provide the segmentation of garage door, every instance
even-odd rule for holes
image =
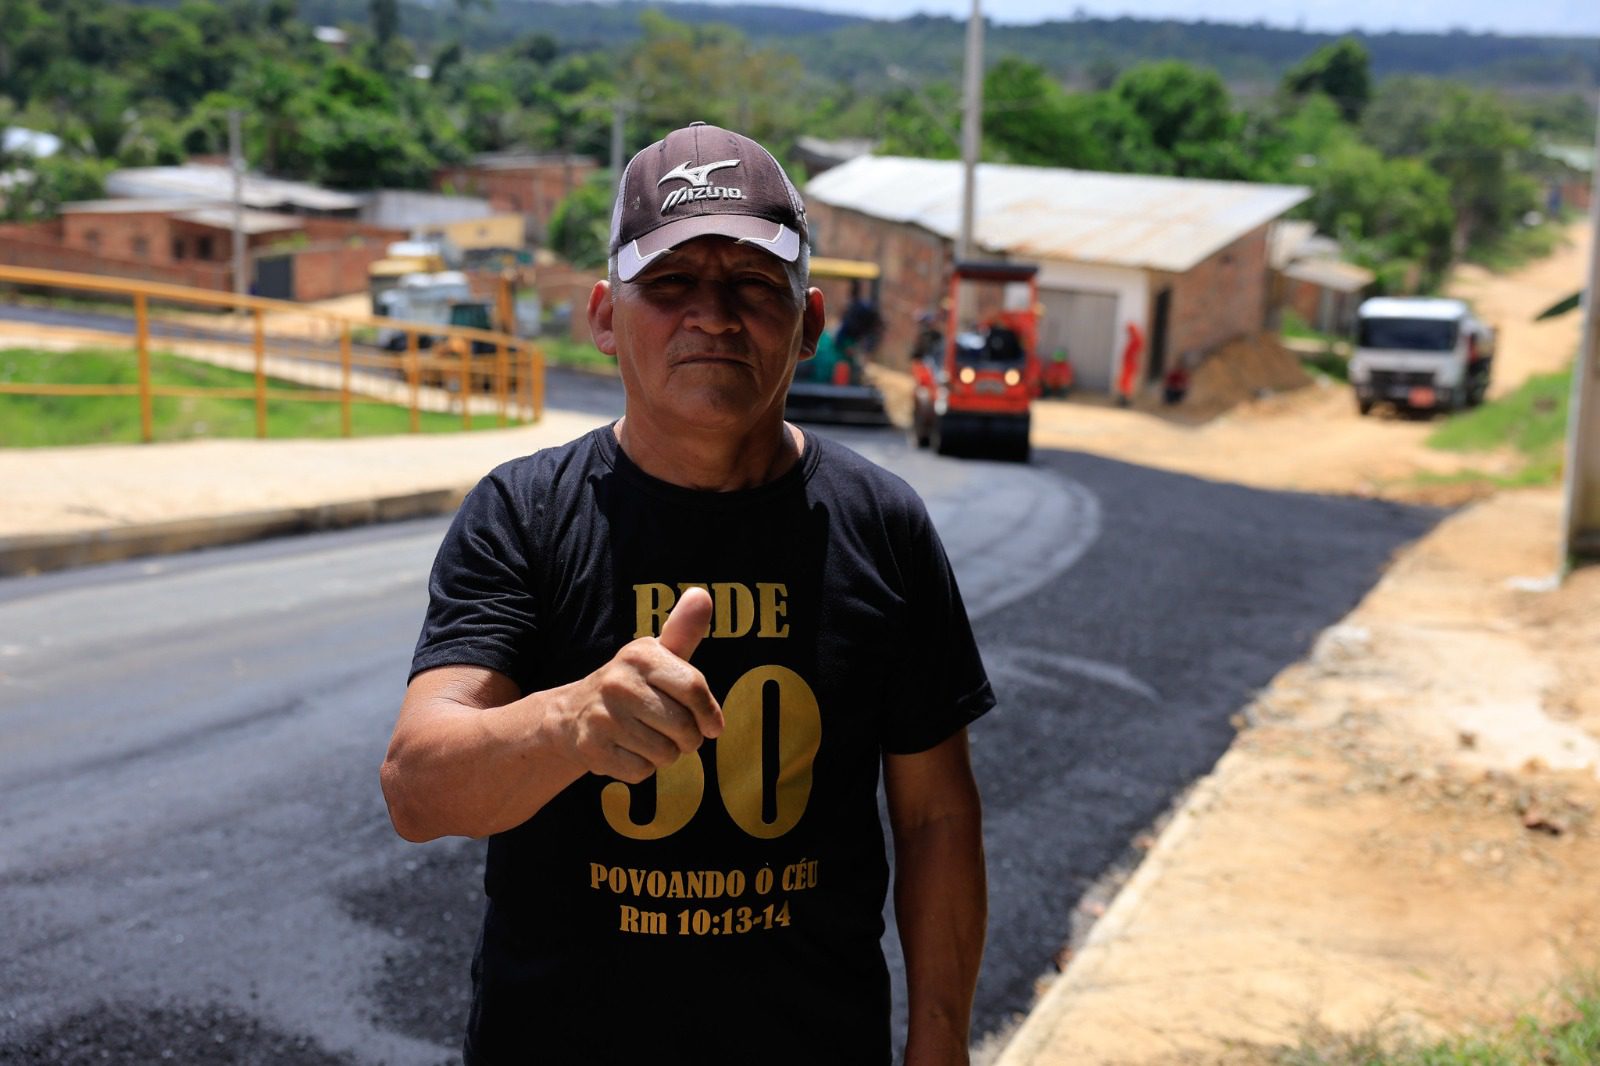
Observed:
[[[1114,372],[1115,330],[1118,299],[1116,295],[1078,291],[1040,290],[1043,317],[1040,326],[1040,357],[1047,362],[1059,348],[1065,350],[1074,367],[1076,385],[1090,391],[1110,392]]]

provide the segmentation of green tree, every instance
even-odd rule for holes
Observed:
[[[948,82],[938,81],[916,90],[902,86],[889,90],[882,98],[877,117],[881,149],[885,154],[925,158],[955,159],[960,157],[959,129],[961,106],[958,91]]]
[[[550,218],[547,246],[564,259],[576,266],[591,269],[605,266],[608,256],[611,206],[613,190],[609,171],[595,174],[558,203]]]
[[[105,179],[114,163],[63,151],[53,156],[31,162],[23,180],[10,188],[0,202],[0,216],[9,221],[30,221],[57,217],[61,204],[77,201],[103,198]]]
[[[1382,84],[1362,122],[1362,136],[1386,156],[1418,158],[1447,182],[1458,220],[1454,244],[1457,253],[1492,240],[1520,224],[1521,217],[1538,206],[1537,189],[1523,174],[1525,157],[1532,145],[1532,133],[1515,118],[1497,95],[1461,84],[1420,78],[1395,78]]]
[[[1347,254],[1379,272],[1380,288],[1399,289],[1409,280],[1426,291],[1439,283],[1451,260],[1455,213],[1447,181],[1418,159],[1388,159],[1347,132],[1325,139],[1317,156],[1301,156],[1294,177],[1314,191],[1303,212],[1322,232],[1338,237]]]
[[[624,83],[627,94],[637,102],[639,123],[652,138],[696,120],[739,130],[776,150],[782,150],[796,133],[798,114],[794,89],[804,78],[797,58],[775,50],[754,47],[739,31],[719,24],[685,25],[649,9],[639,16],[643,37],[631,54]]]
[[[1157,149],[1146,124],[1122,97],[1107,93],[1066,93],[1041,66],[1008,56],[989,70],[985,77],[983,130],[987,157],[1025,164],[1107,171],[1163,172],[1169,169],[1168,160]]]
[[[1237,143],[1242,123],[1233,110],[1227,89],[1215,71],[1202,70],[1176,60],[1138,65],[1121,76],[1111,91],[1147,126],[1153,146],[1167,158],[1171,173],[1183,176],[1214,178],[1246,178],[1252,175],[1253,164]]]
[[[1283,89],[1292,96],[1302,97],[1319,92],[1335,101],[1344,119],[1350,122],[1358,121],[1371,99],[1372,91],[1369,52],[1358,40],[1347,37],[1323,47],[1286,73],[1283,80]]]

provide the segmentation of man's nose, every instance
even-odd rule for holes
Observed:
[[[685,324],[689,327],[710,334],[737,332],[742,328],[735,306],[735,295],[732,286],[718,281],[705,281],[695,287],[685,318]]]

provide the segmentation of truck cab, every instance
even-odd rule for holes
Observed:
[[[1355,391],[1359,413],[1366,416],[1376,403],[1387,402],[1404,411],[1454,411],[1482,403],[1489,384],[1494,350],[1494,333],[1463,300],[1436,298],[1375,298],[1364,301],[1358,311],[1355,343],[1349,365],[1349,379]]]
[[[379,293],[374,299],[377,314],[386,318],[429,325],[452,324],[452,305],[473,302],[468,277],[459,271],[441,271],[432,273],[412,273],[400,277],[397,284]],[[407,343],[406,330],[386,325],[379,330],[377,341],[380,347],[395,351],[403,350]],[[420,332],[418,340],[419,347],[430,348],[436,338],[431,332]]]

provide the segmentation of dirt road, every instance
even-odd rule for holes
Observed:
[[[1347,1032],[1397,1027],[1428,1031],[1506,1022],[1521,1008],[1559,1009],[1550,994],[1560,979],[1600,960],[1600,654],[1600,566],[1554,586],[1560,501],[1556,490],[1504,492],[1465,507],[1405,554],[1359,609],[1323,638],[1314,657],[1282,674],[1241,717],[1239,740],[1178,816],[1107,916],[1072,950],[1072,962],[1000,1061],[1005,1064],[1253,1062],[1321,1027]],[[1428,423],[1357,417],[1346,389],[1310,388],[1247,405],[1200,428],[1180,426],[1149,414],[1071,404],[1045,405],[1039,441],[1213,478],[1270,487],[1417,498],[1415,471],[1448,471],[1457,460],[1424,448]],[[1578,345],[1576,316],[1534,325],[1530,317],[1582,284],[1588,234],[1576,227],[1554,257],[1502,278],[1464,269],[1453,285],[1501,329],[1495,393],[1566,364]]]
[[[1243,405],[1203,425],[1193,427],[1162,416],[1158,410],[1133,411],[1074,403],[1040,403],[1035,440],[1040,444],[1105,454],[1147,465],[1263,487],[1391,497],[1447,504],[1458,503],[1483,490],[1471,486],[1421,487],[1411,480],[1419,471],[1446,475],[1469,467],[1493,474],[1511,465],[1511,456],[1463,456],[1428,449],[1424,442],[1434,427],[1429,421],[1401,419],[1380,411],[1365,419],[1357,416],[1349,389],[1332,384],[1284,393]],[[1582,285],[1590,239],[1586,224],[1569,228],[1566,242],[1554,255],[1507,276],[1497,278],[1474,266],[1459,270],[1451,291],[1468,299],[1500,330],[1491,394],[1504,395],[1533,375],[1559,370],[1572,356],[1580,339],[1577,314],[1538,323],[1530,321],[1544,308]]]

